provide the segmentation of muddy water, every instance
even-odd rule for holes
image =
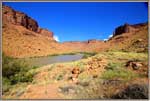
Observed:
[[[83,56],[83,54],[75,54],[73,55],[65,55],[51,56],[42,57],[28,58],[24,59],[31,65],[36,66],[40,66],[56,63],[66,62],[75,61],[81,59]]]

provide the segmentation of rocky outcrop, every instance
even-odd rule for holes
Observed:
[[[48,31],[47,29],[40,28],[38,29],[38,33],[41,33],[39,34],[46,36],[54,38],[53,37],[53,32]]]
[[[11,7],[7,6],[3,6],[3,11],[2,9],[3,13],[3,17],[4,23],[6,22],[7,23],[11,23],[16,25],[20,25],[23,26],[32,31],[37,32],[38,28],[38,23],[30,17],[25,14],[24,13],[13,10]]]
[[[13,10],[11,7],[7,6],[3,6],[3,11],[2,9],[3,13],[3,23],[8,23],[6,24],[10,23],[16,25],[18,25],[23,26],[29,30],[33,31],[39,34],[50,37],[51,38],[53,38],[53,32],[46,30],[48,29],[39,28],[38,23],[33,19],[24,13],[17,11]]]
[[[147,23],[143,23],[131,25],[131,26],[135,28],[139,28],[140,30],[140,28],[148,25],[148,21]]]
[[[137,60],[131,60],[127,61],[127,62],[125,66],[133,69],[133,70],[137,70],[143,66],[143,63]]]
[[[3,24],[2,28],[3,32],[3,52],[7,54],[9,56],[21,58],[23,57],[44,56],[54,54],[72,53],[79,52],[93,52],[108,51],[113,49],[116,50],[131,51],[142,52],[147,51],[148,47],[148,25],[147,23],[132,25],[126,24],[115,29],[114,36],[110,38],[107,42],[102,41],[93,39],[85,41],[73,41],[63,42],[61,43],[54,40],[53,36],[53,32],[47,30],[39,27],[37,22],[35,20],[28,16],[24,13],[17,11],[14,10],[10,7],[4,5],[2,9]]]
[[[125,24],[122,26],[120,26],[116,28],[114,34],[113,32],[113,36],[119,35],[123,33],[128,33],[137,31],[139,29],[137,29],[126,23],[127,24]]]
[[[119,35],[123,33],[135,33],[135,32],[140,30],[140,28],[147,25],[147,23],[143,23],[132,25],[130,25],[126,23],[125,24],[116,28],[113,34],[113,36]]]

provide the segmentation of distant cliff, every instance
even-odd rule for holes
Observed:
[[[125,24],[116,28],[113,34],[113,36],[119,35],[125,33],[134,33],[140,30],[141,27],[146,26],[149,24],[147,23],[143,23],[131,25],[126,23]]]
[[[38,23],[33,19],[24,13],[17,11],[13,10],[11,7],[7,6],[3,6],[2,10],[3,12],[3,23],[8,23],[6,24],[10,23],[16,25],[18,25],[23,26],[29,30],[39,33],[39,34],[47,36],[53,38],[53,32],[47,30],[39,27]]]
[[[121,26],[118,27],[114,30],[113,37],[109,38],[108,41],[103,41],[92,39],[93,40],[81,41],[73,41],[60,43],[56,41],[53,37],[54,33],[44,28],[40,28],[37,22],[26,14],[18,11],[13,10],[11,7],[7,6],[3,6],[2,11],[2,20],[3,18],[2,27],[2,43],[3,51],[6,55],[19,58],[28,57],[41,56],[45,56],[53,54],[59,54],[77,52],[96,52],[114,50],[134,51],[139,52],[144,52],[148,50],[148,23],[143,23],[131,25],[129,24],[125,24]]]

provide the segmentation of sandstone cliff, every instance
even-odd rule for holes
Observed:
[[[116,28],[113,34],[113,36],[119,35],[125,33],[134,33],[139,31],[142,27],[147,26],[147,23],[143,23],[131,25],[126,23],[125,24]]]
[[[148,51],[148,23],[141,23],[137,24],[129,25],[131,24],[125,24],[116,28],[113,34],[113,37],[109,39],[107,43],[109,47],[110,46],[113,49],[120,49],[126,51],[134,51],[139,52]]]
[[[26,14],[18,11],[13,10],[12,8],[7,6],[3,6],[2,13],[3,21],[2,32],[2,43],[3,51],[6,55],[20,58],[24,57],[45,56],[53,54],[58,54],[74,52],[97,52],[109,50],[123,50],[136,51],[140,51],[140,52],[148,50],[148,25],[147,23],[135,24],[136,25],[125,24],[116,28],[114,32],[112,37],[107,41],[106,42],[98,40],[92,39],[94,40],[89,40],[81,42],[82,41],[76,41],[66,42],[60,43],[55,41],[53,37],[54,33],[46,29],[42,28],[39,27],[37,22]]]
[[[43,35],[53,38],[53,32],[49,31],[46,29],[40,28],[37,22],[26,14],[18,11],[13,10],[11,7],[7,6],[3,6],[2,12],[3,10],[2,16],[3,14],[2,18],[3,16],[2,20],[3,18],[3,23],[7,24],[11,24],[18,25],[22,26],[28,29],[28,30],[36,32],[42,35]]]

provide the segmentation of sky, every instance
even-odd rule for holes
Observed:
[[[85,41],[91,39],[103,40],[107,39],[112,36],[112,34],[116,27],[117,27],[124,24],[125,23],[134,24],[146,22],[148,21],[148,7],[147,3],[141,2],[3,2],[3,4],[7,5],[18,11],[24,12],[25,13],[32,18],[36,20],[41,28],[45,28],[53,32],[54,33],[54,37],[57,41],[61,42],[70,41]]]

